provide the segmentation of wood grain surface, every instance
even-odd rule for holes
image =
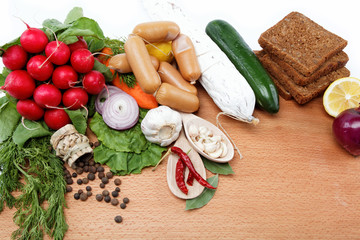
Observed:
[[[241,161],[238,155],[230,162],[235,174],[228,176],[220,175],[218,188],[212,200],[203,208],[185,212],[185,201],[174,196],[168,188],[166,178],[166,162],[161,163],[155,172],[148,168],[138,175],[120,177],[122,181],[120,199],[127,197],[131,200],[126,209],[121,209],[104,202],[96,202],[94,195],[101,192],[98,179],[89,183],[93,188],[93,196],[85,202],[74,200],[73,193],[67,193],[67,206],[65,212],[69,229],[64,239],[360,239],[360,159],[352,157],[335,142],[331,130],[333,118],[327,115],[322,106],[322,99],[318,98],[303,106],[298,105],[293,101],[280,100],[280,112],[274,116],[260,110],[255,110],[254,115],[261,120],[257,127],[225,117],[221,117],[221,123],[236,143],[244,157]],[[203,89],[199,87],[201,106],[198,115],[214,123],[219,110]],[[6,208],[0,215],[0,239],[9,239],[11,234],[16,228],[11,218],[15,210]],[[113,221],[116,215],[123,216],[123,222],[118,224]],[[86,188],[73,183],[74,191]],[[110,191],[115,187],[112,180],[107,186]],[[214,175],[207,171],[207,177]]]

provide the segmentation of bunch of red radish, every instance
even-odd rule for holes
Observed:
[[[86,106],[89,98],[88,94],[97,95],[105,86],[105,79],[102,73],[93,69],[95,60],[94,56],[88,49],[87,43],[82,37],[78,37],[78,41],[68,45],[58,40],[49,42],[47,35],[41,30],[36,28],[32,28],[27,25],[27,28],[20,37],[20,45],[13,45],[6,50],[2,57],[4,66],[11,70],[5,81],[5,85],[0,88],[6,90],[10,96],[18,99],[16,108],[20,115],[26,119],[36,121],[43,118],[49,128],[56,130],[71,122],[70,118],[64,109],[76,110]]]

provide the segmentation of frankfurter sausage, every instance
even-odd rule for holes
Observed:
[[[180,29],[178,25],[174,22],[168,21],[155,21],[151,22],[147,22],[136,25],[134,29],[133,30],[133,34],[137,35],[144,39],[147,43],[150,42],[150,43],[161,42],[165,42],[174,40],[179,34],[180,33]]]
[[[183,90],[176,87],[168,83],[162,83],[156,94],[155,98],[159,104],[165,105],[179,111],[190,113],[194,112],[198,110],[200,105],[199,98],[195,95]]]
[[[127,73],[132,72],[132,70],[128,62],[126,55],[126,53],[122,53],[111,57],[109,61],[108,67],[121,73]],[[158,69],[159,67],[159,61],[156,57],[152,56],[150,56],[152,64],[157,72]]]
[[[152,94],[158,89],[161,84],[161,80],[157,72],[151,62],[151,59],[144,42],[139,36],[134,35],[130,35],[126,42],[125,41],[124,47],[127,59],[130,66],[134,74],[137,81],[138,81],[139,85],[145,93]]]
[[[194,46],[190,38],[184,34],[180,34],[172,43],[172,47],[173,53],[179,68],[181,74],[185,80],[190,81],[192,84],[201,77],[201,71],[199,63],[196,54]]]
[[[197,95],[197,88],[193,85],[191,84],[183,78],[179,71],[170,64],[167,62],[160,62],[160,66],[159,67],[158,72],[163,83],[168,83],[178,88],[191,93],[195,95]]]

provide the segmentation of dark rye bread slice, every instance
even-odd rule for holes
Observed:
[[[345,66],[349,59],[348,55],[343,51],[341,51],[329,59],[322,65],[312,74],[309,76],[305,76],[292,67],[287,63],[286,62],[281,60],[277,57],[273,55],[270,55],[271,59],[279,65],[289,77],[293,79],[293,80],[296,84],[304,86],[325,75],[333,71],[341,68]]]
[[[308,102],[314,98],[320,95],[324,92],[331,82],[337,79],[350,76],[349,70],[344,67],[334,71],[312,82],[305,86],[298,85],[282,70],[280,66],[271,60],[269,54],[264,54],[263,56],[259,56],[260,61],[264,67],[273,77],[277,79],[280,84],[289,92],[296,102],[300,104],[304,104]]]
[[[261,47],[269,53],[276,56],[280,59],[286,62],[299,72],[305,76],[309,76],[315,72],[325,61],[341,51],[346,47],[347,41],[331,32],[327,30],[299,12],[291,12],[275,25],[262,33],[258,41]]]
[[[268,72],[269,75],[272,79],[278,91],[278,94],[283,98],[286,100],[288,100],[292,99],[292,97],[291,95],[277,79]],[[261,50],[262,51],[254,51],[255,54],[259,59],[266,54],[265,51]]]

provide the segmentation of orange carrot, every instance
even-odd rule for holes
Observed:
[[[148,109],[150,109],[158,107],[158,104],[155,97],[153,95],[145,93],[140,87],[136,81],[136,83],[133,88],[128,87],[125,82],[121,80],[119,76],[117,75],[115,79],[112,82],[113,85],[119,88],[133,97],[141,108]]]

